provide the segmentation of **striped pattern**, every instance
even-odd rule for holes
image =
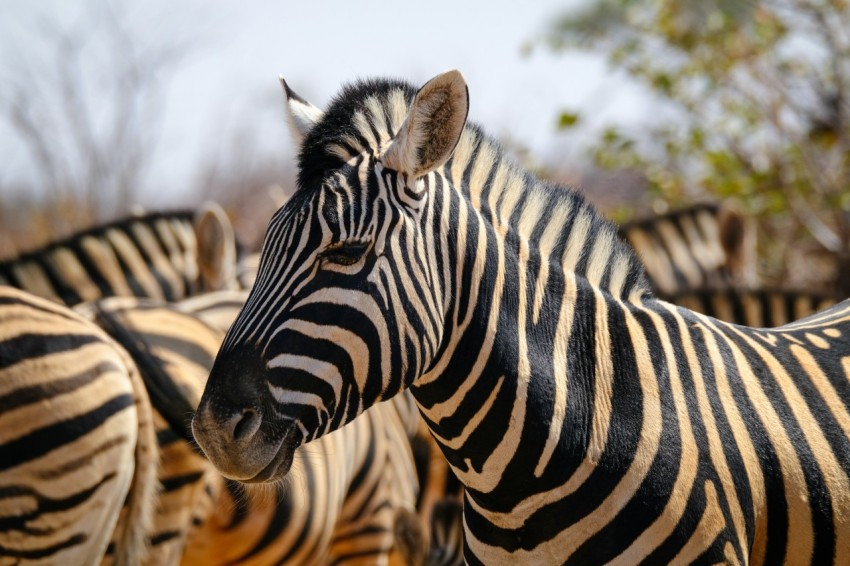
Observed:
[[[194,513],[204,497],[204,486],[215,473],[207,461],[187,441],[187,424],[200,397],[208,371],[221,340],[221,332],[195,317],[187,315],[164,303],[130,297],[116,297],[80,305],[75,310],[100,325],[132,354],[150,392],[160,456],[158,474],[161,489],[157,498],[152,526],[147,533],[151,545],[147,563],[153,565],[180,564]],[[164,375],[165,387],[156,381],[150,369],[152,363]],[[176,388],[171,392],[167,388],[172,385]]]
[[[619,234],[634,247],[640,257],[655,291],[664,298],[695,289],[706,288],[749,287],[758,284],[756,272],[755,230],[746,219],[732,209],[715,204],[700,204],[663,214],[622,224]]]
[[[152,533],[151,564],[221,564],[386,563],[395,554],[393,529],[397,511],[414,508],[417,492],[408,438],[418,421],[418,413],[409,396],[376,408],[369,417],[300,451],[295,457],[293,479],[280,487],[249,491],[223,478],[183,440],[184,425],[157,414],[157,431],[162,455],[159,478],[163,486]],[[105,312],[132,335],[128,346],[136,358],[149,356],[179,388],[178,395],[195,404],[225,330],[244,302],[245,294],[231,291],[202,295],[172,306],[144,299],[113,298],[80,308],[91,317],[102,321]],[[151,366],[140,360],[141,370]],[[158,396],[151,394],[156,408]]]
[[[205,520],[197,518],[182,563],[203,565],[226,564],[262,565],[271,564],[377,564],[400,563],[396,555],[394,530],[397,511],[413,508],[417,489],[407,438],[401,434],[403,428],[393,405],[383,404],[370,411],[355,423],[300,449],[295,454],[292,473],[282,489],[268,488],[247,489],[240,484],[219,477],[219,482],[210,487],[207,508],[198,515],[209,514]]]
[[[270,221],[255,285],[220,349],[193,422],[194,435],[214,464],[229,476],[259,483],[286,475],[293,450],[353,420],[371,406],[410,388],[425,420],[464,489],[465,559],[471,564],[706,563],[757,564],[850,564],[850,337],[850,300],[796,324],[766,331],[730,325],[653,298],[637,256],[619,238],[615,228],[572,191],[540,181],[508,162],[497,145],[476,127],[466,125],[466,85],[456,71],[436,77],[419,90],[395,81],[362,82],[344,89],[325,112],[303,110],[307,103],[289,93],[291,118],[306,135],[301,146],[298,190]]]
[[[115,529],[115,564],[138,564],[144,557],[144,538],[151,513],[151,499],[154,493],[157,455],[149,402],[137,371],[124,352],[100,330],[66,308],[10,288],[0,287],[0,563],[96,564],[101,561]]]
[[[428,566],[460,566],[464,564],[463,555],[463,522],[462,503],[454,498],[445,498],[435,504],[430,515],[430,547],[427,562]]]
[[[110,296],[137,296],[173,301],[207,290],[235,287],[236,267],[235,238],[224,214],[199,214],[197,234],[193,212],[174,212],[132,217],[81,232],[37,250],[0,262],[0,285],[9,285],[55,301],[71,305]]]

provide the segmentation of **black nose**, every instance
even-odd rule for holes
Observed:
[[[213,366],[203,395],[195,417],[196,425],[206,433],[216,435],[220,442],[233,443],[235,447],[246,446],[257,436],[260,431],[263,420],[261,405],[265,366],[262,360],[253,349],[244,349],[231,353],[220,352]]]

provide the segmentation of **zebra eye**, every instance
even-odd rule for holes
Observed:
[[[362,258],[368,248],[368,242],[339,242],[341,243],[331,245],[328,249],[319,254],[320,259],[325,260],[334,264],[346,266],[354,264]]]

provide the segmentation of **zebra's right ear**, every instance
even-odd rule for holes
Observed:
[[[298,146],[302,144],[304,139],[310,130],[320,121],[324,114],[323,111],[309,103],[292,90],[288,86],[283,76],[278,76],[285,95],[286,101],[288,120],[293,139]]]

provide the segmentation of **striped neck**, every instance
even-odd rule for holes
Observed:
[[[427,373],[414,383],[413,392],[427,421],[445,448],[456,470],[470,467],[450,454],[454,448],[468,451],[468,433],[501,406],[506,415],[520,405],[512,402],[515,397],[546,395],[569,380],[572,387],[585,387],[580,381],[594,373],[592,368],[581,377],[565,363],[559,368],[552,368],[551,352],[595,351],[594,339],[587,331],[609,304],[637,302],[651,294],[640,263],[630,248],[619,239],[615,227],[600,215],[573,190],[540,181],[507,161],[494,143],[481,135],[475,127],[469,127],[442,175],[435,176],[430,207],[432,217],[441,217],[441,242],[459,242],[456,256],[448,261],[456,265],[453,288],[449,288],[443,343]],[[436,222],[426,214],[425,222]],[[523,419],[525,414],[510,417]]]

